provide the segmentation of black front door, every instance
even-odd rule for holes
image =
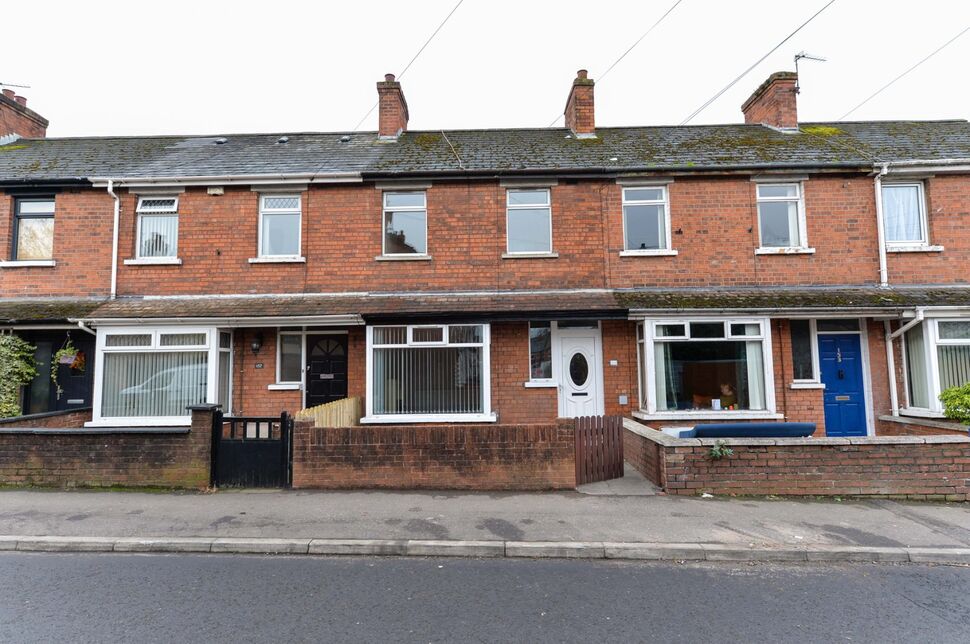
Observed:
[[[346,334],[307,334],[306,339],[307,344],[306,397],[305,405],[307,408],[345,398],[347,397],[347,376],[348,368],[347,351],[348,347]]]

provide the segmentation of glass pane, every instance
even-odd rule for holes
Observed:
[[[939,338],[949,340],[970,340],[970,321],[951,321],[947,322],[938,322]]]
[[[140,226],[139,257],[175,257],[177,248],[178,216],[144,216],[140,216]]]
[[[724,327],[724,323],[720,322],[692,322],[690,325],[690,334],[691,338],[723,338],[725,332]]]
[[[938,349],[938,356],[941,391],[970,383],[970,346],[958,345],[940,345]]]
[[[909,405],[913,407],[930,408],[929,387],[927,372],[927,357],[924,341],[924,326],[922,322],[905,333],[906,364],[909,399]]]
[[[397,254],[427,254],[426,211],[406,211],[404,212],[385,212],[385,219],[384,253],[388,255]]]
[[[736,323],[730,325],[730,332],[732,336],[761,336],[761,325],[757,323]]]
[[[229,332],[219,332],[219,347],[222,349],[231,349],[232,334]]]
[[[300,234],[301,216],[297,214],[263,214],[262,219],[262,249],[261,254],[265,256],[298,256],[300,252]]]
[[[536,380],[552,378],[552,365],[551,330],[550,323],[530,323],[529,335],[530,339],[530,378]]]
[[[374,327],[373,332],[373,343],[380,345],[403,345],[407,343],[406,327],[402,326],[395,326],[393,327]]]
[[[758,184],[758,198],[798,198],[798,186],[795,184]]]
[[[810,324],[809,320],[791,320],[790,324],[791,334],[793,378],[797,380],[811,380],[815,379],[812,355]]]
[[[384,200],[385,208],[406,207],[425,207],[426,200],[424,192],[404,192],[400,193],[384,193]]]
[[[625,220],[626,241],[626,250],[661,249],[666,248],[666,235],[664,209],[664,205],[625,205],[623,209]]]
[[[192,346],[207,345],[206,333],[164,333],[160,335],[160,346]]]
[[[508,210],[508,249],[509,253],[524,252],[551,252],[552,248],[550,236],[550,210],[545,208],[530,209]]]
[[[110,347],[140,347],[151,346],[152,337],[151,334],[133,334],[131,335],[107,335],[105,338],[105,346]]]
[[[444,329],[441,327],[417,327],[412,329],[412,341],[416,343],[438,343],[444,341]]]
[[[882,194],[887,242],[918,242],[924,239],[919,199],[919,189],[917,185],[898,186],[884,185]]]
[[[729,410],[765,408],[765,390],[762,340],[757,341],[667,342],[655,344],[656,394],[658,410]]]
[[[576,386],[581,386],[585,384],[589,375],[589,365],[585,356],[581,353],[577,352],[571,357],[569,365],[569,373],[572,383]]]
[[[231,362],[231,354],[228,352],[220,352],[218,359],[219,376],[218,397],[217,402],[221,405],[224,413],[228,414],[232,411],[229,398],[230,394]]]
[[[16,255],[16,260],[48,260],[53,258],[54,217],[42,217],[40,218],[22,218],[18,220]]]
[[[459,344],[482,343],[482,327],[479,325],[464,325],[462,326],[451,326],[449,329],[449,342],[455,344]]]
[[[512,206],[525,205],[549,205],[549,195],[548,190],[508,190],[508,205]]]
[[[303,340],[301,335],[280,335],[280,382],[300,382],[302,371],[302,348]]]
[[[758,204],[761,230],[761,243],[763,247],[799,247],[797,215],[797,204],[793,202],[763,202]]]
[[[821,319],[816,322],[817,327],[817,331],[824,332],[832,332],[855,331],[859,331],[859,321],[856,319]]]
[[[300,210],[300,198],[297,196],[268,196],[263,198],[263,208],[267,210]]]
[[[23,410],[24,414],[40,413],[50,411],[51,369],[51,362],[53,354],[56,350],[50,340],[40,342],[32,342],[35,346],[34,356],[36,364],[37,375],[29,382],[29,394],[28,399],[24,401]]]
[[[177,208],[177,200],[174,198],[157,198],[153,199],[145,198],[141,198],[136,209],[140,212],[175,212]]]
[[[40,201],[22,201],[18,202],[19,212],[23,214],[53,214],[55,210],[54,200],[44,200]]]
[[[629,188],[624,190],[623,197],[625,201],[662,201],[664,198],[664,188]]]
[[[658,337],[686,337],[686,326],[683,324],[663,324],[661,325],[657,325],[656,332]]]
[[[206,402],[208,368],[206,352],[159,352],[155,353],[104,353],[104,364],[102,398],[102,417],[187,416],[186,406]]]
[[[373,405],[375,414],[414,414],[483,413],[482,384],[482,347],[441,347],[437,348],[390,348],[373,350]]]

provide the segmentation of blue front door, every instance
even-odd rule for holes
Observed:
[[[831,437],[865,436],[867,431],[860,334],[828,334],[818,336],[821,381],[826,386],[823,393],[824,401],[825,433]]]

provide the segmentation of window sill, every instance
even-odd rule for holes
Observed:
[[[889,253],[907,253],[930,252],[944,252],[944,246],[934,245],[914,245],[910,246],[896,245],[888,245],[886,251]]]
[[[790,385],[790,389],[795,390],[812,389],[825,390],[825,384],[820,382],[791,382]]]
[[[502,259],[547,259],[558,258],[559,254],[556,252],[533,252],[511,253],[502,253]]]
[[[306,263],[306,257],[258,257],[256,258],[249,258],[248,262],[251,264],[272,263]]]
[[[54,260],[0,260],[0,268],[11,268],[34,267],[53,267],[56,265]]]
[[[89,421],[84,423],[84,428],[113,428],[136,427],[172,427],[191,426],[191,417],[186,416],[182,417],[140,417],[105,419],[94,421]]]
[[[523,386],[527,388],[554,388],[558,387],[558,382],[550,381],[530,381],[523,382]]]
[[[367,416],[360,419],[360,424],[391,424],[457,422],[496,422],[497,418],[493,412],[489,414],[438,414],[416,415],[391,415]]]
[[[810,254],[815,254],[815,248],[803,247],[787,247],[783,248],[765,247],[760,247],[755,250],[755,255],[787,255]]]
[[[375,261],[432,261],[432,255],[420,254],[414,254],[412,255],[381,255],[374,257]]]
[[[301,383],[274,383],[267,385],[267,389],[273,391],[278,391],[301,390]]]
[[[632,415],[638,419],[650,421],[657,420],[672,420],[676,421],[703,420],[707,421],[720,420],[782,420],[785,415],[766,411],[727,411],[697,410],[696,411],[664,412],[649,413],[641,411],[633,411]]]
[[[182,259],[174,257],[172,258],[165,258],[135,258],[122,260],[124,265],[182,265]]]
[[[662,256],[677,256],[679,251],[670,249],[651,249],[649,250],[623,250],[618,254],[622,257],[639,257]]]
[[[935,419],[945,419],[944,413],[932,411],[927,409],[911,408],[900,408],[900,414],[906,416]]]

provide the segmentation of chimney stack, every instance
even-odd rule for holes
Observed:
[[[572,85],[564,113],[566,126],[570,129],[577,138],[595,138],[594,95],[594,80],[587,78],[588,72],[584,69],[579,69]]]
[[[21,96],[17,96],[13,90],[5,88],[0,93],[0,137],[5,137],[11,135],[16,135],[23,138],[46,138],[46,130],[50,122],[31,109],[27,108],[27,99]]]
[[[409,117],[408,108],[400,83],[396,81],[394,74],[386,74],[384,81],[377,83],[379,98],[379,123],[378,134],[381,139],[396,139],[402,132],[406,131]]]
[[[797,108],[797,74],[793,72],[782,71],[774,73],[756,89],[754,93],[745,101],[741,108],[744,115],[746,124],[760,124],[779,129],[797,129],[798,125]]]

